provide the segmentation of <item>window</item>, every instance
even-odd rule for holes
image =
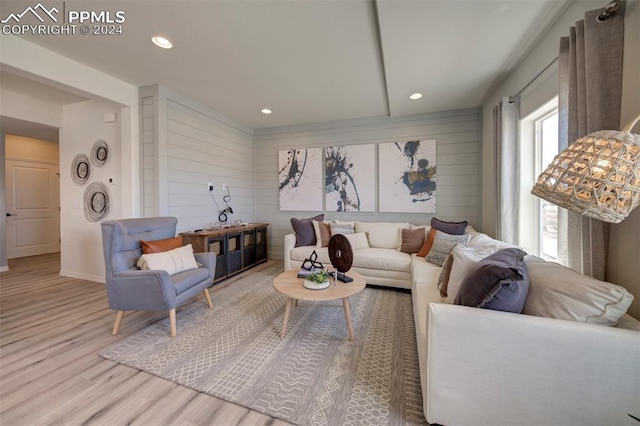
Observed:
[[[538,176],[551,162],[558,152],[558,109],[557,96],[540,106],[539,106],[520,121],[520,141],[519,174],[520,193],[519,198],[519,235],[518,244],[527,252],[547,260],[558,261],[557,235],[558,231],[558,210],[556,206],[531,194],[531,190]]]
[[[537,237],[538,256],[546,260],[558,261],[558,246],[557,242],[558,222],[558,207],[545,200],[536,197],[537,203],[538,228]],[[558,112],[557,109],[535,121],[535,143],[536,159],[535,176],[537,176],[551,163],[553,159],[558,153]]]

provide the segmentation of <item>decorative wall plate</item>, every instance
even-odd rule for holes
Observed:
[[[84,213],[87,220],[91,222],[95,222],[105,217],[109,214],[110,206],[109,194],[105,185],[100,182],[92,182],[86,189],[84,193]]]
[[[75,184],[80,186],[85,184],[88,180],[91,173],[91,169],[89,160],[87,156],[83,154],[79,154],[74,157],[72,162],[71,169],[71,175],[73,180]]]
[[[91,161],[93,165],[97,167],[101,167],[105,165],[108,161],[109,157],[108,144],[103,140],[99,140],[93,144],[91,155]]]

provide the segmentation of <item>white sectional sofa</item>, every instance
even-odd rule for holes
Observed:
[[[526,258],[530,276],[530,285],[523,315],[446,303],[437,286],[442,268],[414,254],[410,255],[389,247],[355,248],[353,269],[365,276],[368,283],[411,289],[417,338],[424,413],[428,423],[447,425],[638,425],[631,416],[640,417],[640,322],[626,314],[613,321],[615,326],[602,325],[625,311],[632,297],[620,287],[582,276],[560,265],[531,257]],[[326,249],[311,246],[295,247],[295,233],[285,236],[285,269],[297,268],[315,249],[321,262],[329,262]],[[468,250],[495,251],[508,246],[468,227]],[[369,233],[391,226],[386,224],[364,224]],[[409,228],[410,224],[398,224],[398,229]]]
[[[400,246],[400,231],[411,227],[410,223],[353,222],[355,234],[369,233],[368,241],[371,242],[368,247],[355,249],[352,269],[366,278],[368,284],[387,286],[410,289],[412,284],[411,271],[412,255],[397,250]],[[300,267],[305,259],[309,258],[315,249],[318,256],[318,261],[326,265],[330,265],[330,261],[327,247],[307,246],[295,247],[296,241],[296,233],[285,235],[284,248],[284,269],[295,269]],[[375,233],[372,240],[371,233]]]

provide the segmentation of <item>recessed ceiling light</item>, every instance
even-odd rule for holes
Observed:
[[[265,108],[261,110],[262,113],[268,115],[272,113],[272,110],[268,109],[269,108]]]
[[[153,36],[151,40],[157,46],[165,49],[169,49],[172,48],[172,43],[167,39],[161,36]]]
[[[409,96],[409,97],[411,100],[415,100],[420,99],[423,95],[420,93],[414,93]]]

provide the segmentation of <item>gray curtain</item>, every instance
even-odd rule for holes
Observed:
[[[586,11],[584,20],[576,23],[575,27],[570,27],[570,36],[561,38],[559,58],[559,145],[560,151],[580,137],[598,130],[619,129],[620,124],[624,22],[624,8],[603,23],[596,20],[602,10]],[[560,208],[558,238],[560,261],[575,270],[602,280],[606,279],[606,263],[609,235],[609,224],[595,219],[591,219]]]
[[[518,97],[511,102],[506,96],[493,109],[494,121],[494,132],[496,175],[496,238],[505,242],[518,245],[519,236],[518,232],[519,214],[518,210],[519,200],[519,133],[520,111],[520,101]]]

